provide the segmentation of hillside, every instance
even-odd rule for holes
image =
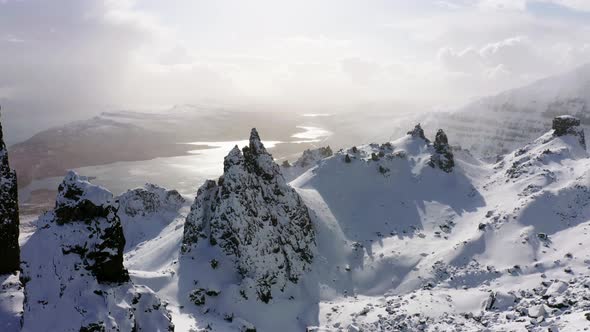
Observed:
[[[132,279],[148,285],[169,302],[175,324],[184,330],[197,327],[232,331],[254,326],[260,331],[284,330],[297,332],[303,325],[320,331],[345,330],[350,331],[440,329],[485,329],[546,330],[550,327],[575,330],[585,324],[588,307],[588,267],[590,256],[582,249],[587,241],[590,218],[588,185],[590,160],[582,145],[579,127],[565,119],[566,129],[560,137],[553,129],[495,164],[482,163],[463,150],[453,150],[454,167],[447,172],[431,161],[439,159],[435,142],[430,142],[418,128],[397,141],[353,147],[318,161],[316,165],[291,182],[308,208],[314,226],[317,249],[311,269],[289,293],[289,298],[271,299],[269,303],[232,296],[233,291],[222,283],[234,283],[240,278],[218,279],[218,273],[228,275],[231,263],[210,251],[193,251],[189,264],[177,247],[182,238],[182,219],[175,219],[158,237],[126,253]],[[191,299],[195,275],[205,295],[196,307]],[[219,266],[205,274],[214,257]],[[154,260],[159,262],[154,273]]]
[[[61,186],[55,208],[37,220],[38,231],[21,236],[25,306],[23,318],[25,329],[34,330],[42,325],[61,330],[97,327],[165,331],[173,325],[176,331],[376,331],[456,330],[579,331],[590,321],[590,255],[585,248],[590,238],[590,164],[583,128],[574,116],[559,116],[545,133],[493,163],[481,162],[468,151],[453,147],[453,137],[440,130],[431,140],[419,124],[398,140],[331,151],[326,148],[308,151],[290,167],[278,167],[254,129],[246,148],[234,148],[224,160],[224,173],[219,179],[205,182],[195,197],[181,197],[177,192],[149,184],[116,197],[73,172],[68,175]],[[17,303],[3,296],[1,306],[16,309]],[[57,323],[52,317],[77,316]],[[7,294],[24,294],[13,286]],[[132,321],[121,318],[133,314]],[[293,180],[288,184],[284,172]]]

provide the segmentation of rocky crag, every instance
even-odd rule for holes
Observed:
[[[135,286],[130,280],[128,272],[123,265],[123,254],[125,239],[118,213],[118,204],[111,193],[104,188],[91,184],[88,179],[70,171],[60,186],[54,210],[46,213],[37,222],[39,227],[23,247],[23,280],[25,284],[24,329],[31,331],[172,331],[174,327],[165,306],[148,287]]]
[[[200,246],[218,247],[223,253],[231,258],[242,280],[242,285],[253,285],[256,298],[263,302],[269,302],[277,291],[282,291],[291,283],[297,283],[304,272],[309,270],[315,252],[314,231],[307,208],[299,196],[286,182],[278,166],[262,144],[257,131],[253,129],[250,136],[249,145],[240,150],[237,146],[224,158],[224,173],[217,182],[209,180],[198,191],[197,196],[185,223],[183,243],[183,252],[199,250]],[[248,292],[244,290],[243,296],[248,297]]]

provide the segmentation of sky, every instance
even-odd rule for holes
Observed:
[[[39,130],[73,120],[86,118],[100,112],[123,109],[160,110],[179,104],[226,104],[244,108],[258,104],[274,105],[278,111],[290,109],[337,109],[351,105],[369,103],[401,103],[427,110],[453,108],[479,97],[524,85],[540,78],[570,70],[590,59],[590,0],[388,0],[208,0],[0,0],[0,99],[6,136],[13,141],[24,139]]]

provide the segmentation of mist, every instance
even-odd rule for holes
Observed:
[[[334,112],[370,104],[384,107],[400,104],[412,105],[414,109],[427,111],[457,107],[479,97],[522,85],[543,77],[568,70],[582,63],[590,54],[588,8],[575,1],[414,1],[377,1],[367,4],[359,1],[281,2],[259,0],[247,3],[227,0],[213,2],[173,0],[165,3],[147,0],[127,1],[79,1],[5,0],[0,3],[0,90],[7,141],[13,143],[24,140],[40,130],[114,110],[165,110],[181,104],[227,104],[238,111],[257,106],[276,112],[320,110]]]

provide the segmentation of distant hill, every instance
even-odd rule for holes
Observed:
[[[581,120],[583,126],[586,130],[590,129],[590,63],[564,74],[546,78],[524,87],[506,91],[497,95],[480,99],[452,112],[432,114],[426,122],[426,126],[443,128],[462,146],[483,157],[494,157],[498,154],[505,154],[541,135],[551,123],[554,116],[569,114],[575,116]]]

